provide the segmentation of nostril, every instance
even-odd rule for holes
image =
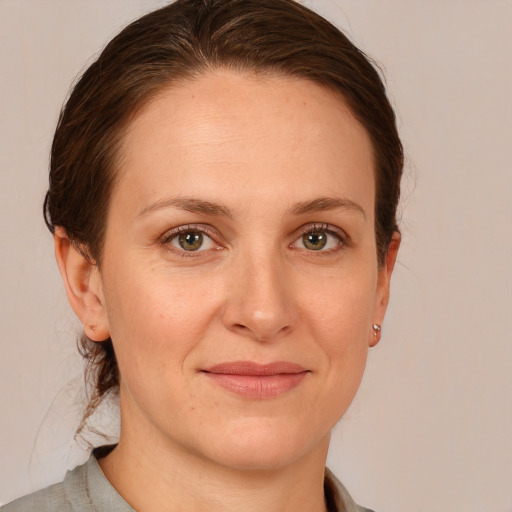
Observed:
[[[234,332],[238,332],[239,334],[246,335],[253,333],[252,329],[251,329],[247,326],[243,324],[237,323],[238,324],[234,324],[233,327]]]

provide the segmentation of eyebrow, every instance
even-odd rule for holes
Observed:
[[[199,213],[208,215],[221,216],[229,218],[233,218],[233,214],[229,208],[221,204],[189,197],[175,197],[160,200],[146,207],[139,212],[137,217],[141,217],[146,215],[151,212],[168,208],[176,208],[194,213]],[[320,197],[312,200],[298,203],[293,206],[291,213],[295,215],[301,215],[336,209],[341,209],[352,210],[361,213],[366,220],[366,215],[364,209],[357,203],[349,199],[344,198],[326,197]]]
[[[366,220],[366,215],[364,209],[357,203],[349,199],[343,198],[325,197],[321,197],[309,201],[297,203],[292,210],[292,213],[296,215],[301,215],[309,213],[313,213],[341,208],[341,209],[352,210],[361,213]]]
[[[227,207],[213,202],[186,197],[176,197],[158,201],[141,210],[137,216],[138,217],[144,216],[149,213],[158,210],[172,207],[187,211],[194,213],[200,213],[208,215],[220,216],[224,216],[229,218],[233,217],[232,213]]]

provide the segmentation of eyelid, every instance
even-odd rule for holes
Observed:
[[[340,243],[340,248],[351,244],[351,238],[345,231],[340,228],[330,224],[322,223],[311,223],[303,226],[298,229],[294,235],[294,240],[290,246],[296,243],[298,239],[307,234],[318,231],[322,231],[332,235],[338,238]],[[326,251],[318,251],[318,253],[328,253],[333,251],[331,249]],[[314,251],[308,251],[311,252],[316,252]]]
[[[317,223],[313,222],[300,227],[297,232],[298,237],[308,233],[316,231],[325,231],[330,232],[337,235],[343,239],[349,240],[349,236],[347,235],[345,231],[340,228],[330,224],[324,223]]]
[[[189,231],[199,231],[209,237],[216,245],[218,251],[224,247],[218,240],[220,237],[217,231],[209,225],[201,224],[185,224],[168,230],[157,239],[158,244],[165,247],[168,250],[183,257],[200,257],[205,252],[209,250],[199,251],[190,251],[180,250],[171,246],[169,242],[181,233]],[[318,253],[328,253],[333,252],[351,244],[351,238],[344,230],[336,226],[325,223],[310,223],[302,226],[294,233],[292,242],[288,247],[293,248],[298,239],[306,234],[318,231],[323,231],[338,238],[340,245],[337,249],[333,249],[325,251],[318,251]]]
[[[187,224],[175,227],[168,230],[161,236],[157,239],[159,244],[171,252],[178,254],[183,257],[198,257],[202,255],[200,253],[206,252],[209,250],[197,251],[190,251],[180,250],[170,245],[170,242],[174,239],[181,233],[191,231],[197,231],[202,233],[212,240],[215,243],[217,251],[223,247],[218,240],[219,236],[217,232],[210,226],[202,224]]]

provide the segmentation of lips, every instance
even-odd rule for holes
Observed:
[[[299,365],[287,362],[280,361],[267,364],[259,364],[249,361],[237,361],[215,365],[202,371],[203,374],[216,384],[229,391],[246,397],[259,399],[277,397],[299,386],[309,371]]]

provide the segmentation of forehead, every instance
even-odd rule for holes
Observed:
[[[234,191],[241,201],[278,192],[307,195],[309,191],[325,195],[336,187],[339,193],[359,202],[373,203],[374,187],[374,168],[372,146],[366,130],[354,117],[342,99],[330,90],[305,80],[285,77],[267,76],[263,77],[226,71],[217,71],[194,80],[167,87],[145,106],[129,125],[123,141],[119,180],[120,188],[128,188],[143,201],[149,196],[157,196],[160,190],[172,189],[181,194],[193,195],[199,187],[202,194],[219,195],[221,186]],[[296,197],[299,201],[308,198]]]

